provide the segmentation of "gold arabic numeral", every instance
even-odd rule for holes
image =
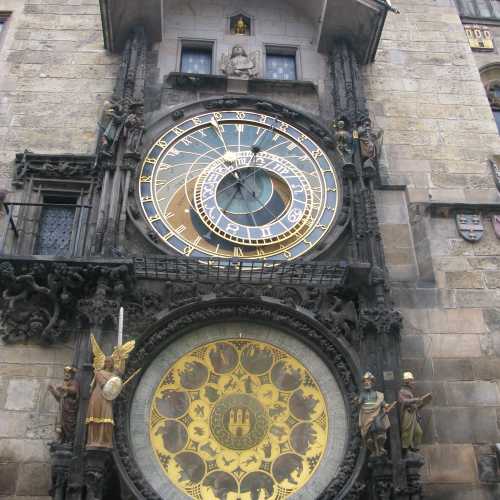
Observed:
[[[237,118],[240,119],[245,119],[246,117],[246,113],[242,111],[238,111],[236,114]]]
[[[327,191],[328,192],[335,192],[333,193],[337,192],[337,188],[335,187],[330,187],[332,188],[328,188]]]
[[[234,247],[233,252],[234,257],[243,257],[243,249],[240,247]]]
[[[335,208],[329,205],[327,207],[326,205],[326,210],[335,211]]]
[[[304,219],[304,225],[307,227],[312,227],[314,224],[314,220],[310,217],[308,217]]]
[[[327,229],[327,225],[323,224],[317,224],[319,225],[315,226],[323,231],[326,231]]]
[[[281,122],[279,129],[281,131],[286,132],[288,130],[289,126],[287,123],[283,122]]]
[[[165,154],[168,156],[176,156],[180,154],[180,151],[174,148],[172,148]]]
[[[153,198],[150,196],[145,196],[147,197],[142,197],[141,200],[142,203],[151,202]]]
[[[316,150],[311,153],[314,159],[317,159],[321,157],[323,153],[322,152],[322,151],[318,149]]]
[[[283,250],[283,254],[285,258],[290,259],[292,256],[291,252],[290,252],[282,245],[280,245],[280,250]]]
[[[146,164],[150,164],[155,165],[157,160],[156,158],[148,158],[150,157],[146,158],[144,163]]]
[[[262,115],[262,113],[259,118],[259,123],[264,124],[266,124],[267,120],[268,117],[266,115]]]
[[[141,176],[140,178],[140,182],[150,182],[152,178],[151,176]]]
[[[189,245],[188,245],[186,246],[185,246],[182,252],[184,255],[189,256],[190,256],[195,249],[193,246]]]
[[[303,144],[307,138],[308,137],[303,134],[301,134],[297,140],[300,144]]]
[[[158,215],[154,215],[149,217],[148,216],[148,221],[151,223],[155,222],[159,220],[160,220],[160,216]]]
[[[313,245],[314,244],[310,241],[304,238],[302,241],[305,242],[303,243],[309,246],[310,249]]]
[[[201,125],[202,123],[202,122],[199,117],[193,117],[192,120],[193,125],[198,126],[196,125]]]
[[[218,112],[214,112],[216,113],[213,113],[213,118],[217,121],[222,119],[223,117],[222,113]]]
[[[168,144],[166,141],[160,140],[158,142],[157,140],[156,146],[157,146],[163,149],[167,148]]]
[[[186,246],[183,250],[183,254],[189,257],[196,248],[202,239],[201,236],[198,236],[192,243],[192,244]]]
[[[174,127],[172,130],[175,134],[177,137],[183,134],[184,132],[183,130],[178,127]]]

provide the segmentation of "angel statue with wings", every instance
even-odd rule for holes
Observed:
[[[94,359],[94,378],[91,385],[91,393],[86,417],[87,433],[87,448],[97,447],[102,448],[113,448],[112,442],[114,421],[112,403],[121,392],[123,385],[122,377],[125,370],[125,363],[130,353],[135,348],[135,341],[130,341],[115,348],[111,356],[106,356],[96,341],[95,337],[91,334],[91,341]]]

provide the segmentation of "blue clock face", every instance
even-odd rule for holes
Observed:
[[[256,260],[292,260],[305,254],[321,242],[333,226],[338,208],[339,188],[337,173],[331,161],[317,143],[291,124],[269,115],[250,111],[228,111],[203,113],[188,119],[163,134],[152,147],[143,163],[139,181],[140,200],[145,217],[160,239],[172,249],[184,255],[201,258],[217,257]]]

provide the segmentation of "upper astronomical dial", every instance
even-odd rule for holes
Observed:
[[[299,257],[317,245],[326,235],[334,221],[338,205],[339,185],[336,171],[326,154],[312,139],[290,124],[266,114],[249,111],[221,111],[201,114],[188,119],[163,134],[150,150],[143,164],[139,181],[140,200],[145,216],[157,235],[172,248],[182,254],[197,257],[235,257],[246,259],[289,260]]]

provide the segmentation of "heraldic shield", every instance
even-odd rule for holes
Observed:
[[[484,227],[482,223],[481,216],[478,214],[456,214],[456,220],[459,233],[465,240],[471,242],[475,242],[480,241],[484,233]]]
[[[492,218],[492,222],[495,233],[498,239],[499,238],[500,240],[500,215],[493,215]]]

